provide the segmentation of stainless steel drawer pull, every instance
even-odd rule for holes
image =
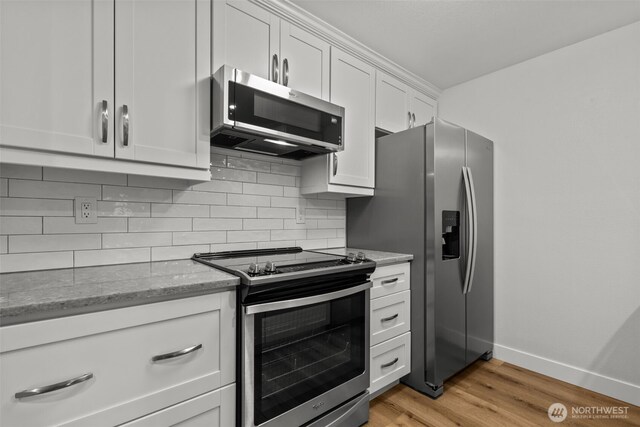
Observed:
[[[397,313],[393,315],[388,317],[382,318],[380,320],[381,322],[385,322],[393,320],[397,318],[399,314]]]
[[[397,363],[399,359],[396,357],[395,359],[390,362],[382,364],[381,367],[383,369],[391,366]]]
[[[272,81],[277,83],[279,78],[279,64],[278,55],[274,54],[272,58]]]
[[[412,126],[411,117],[412,119],[411,112],[408,112],[408,128],[411,128]]]
[[[87,373],[78,377],[57,383],[50,385],[22,391],[15,394],[15,399],[20,399],[44,394],[63,389],[75,385],[82,383],[89,380],[94,377],[93,373]]]
[[[416,118],[414,113],[412,113],[412,127],[415,127],[416,125]]]
[[[123,146],[126,146],[125,147],[129,145],[129,116],[128,107],[125,103],[122,108],[122,112],[123,134]]]
[[[101,107],[101,131],[102,129],[101,142],[104,143],[108,143],[108,121],[109,117],[108,110],[108,103],[106,100],[102,100]]]
[[[203,344],[200,344],[173,352],[168,353],[159,355],[152,357],[152,362],[155,362],[163,360],[170,359],[187,355],[203,348]]]
[[[289,78],[289,65],[288,60],[286,57],[283,61],[283,72],[282,83],[284,86],[288,86]]]
[[[399,280],[396,276],[396,278],[385,280],[384,280],[380,283],[383,285],[394,283],[398,281]]]
[[[338,157],[336,153],[333,153],[333,174],[334,176],[337,174],[338,166]]]

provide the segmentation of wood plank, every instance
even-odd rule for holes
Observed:
[[[640,426],[640,407],[570,384],[525,369],[493,358],[490,362],[479,361],[445,383],[445,393],[439,398],[434,400],[402,384],[389,390],[371,402],[369,423],[365,427],[425,427],[458,426],[522,426],[559,425],[592,427],[596,425],[615,426]],[[579,407],[628,407],[626,418],[604,418],[572,416],[572,408]],[[546,414],[549,406],[556,402],[564,404],[570,413],[562,423],[552,423]]]

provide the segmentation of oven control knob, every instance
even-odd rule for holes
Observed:
[[[248,270],[248,274],[251,276],[259,274],[259,268],[257,264],[255,263],[251,263],[249,266]]]
[[[265,273],[272,274],[276,272],[276,268],[275,264],[271,261],[267,261],[265,266],[264,271]]]
[[[366,258],[365,253],[363,252],[358,252],[356,256],[357,263],[358,262],[364,262]]]
[[[355,263],[356,261],[356,255],[352,252],[350,252],[347,256],[346,260],[350,263]]]

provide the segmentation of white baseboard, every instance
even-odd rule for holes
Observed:
[[[573,366],[515,349],[497,344],[494,344],[494,357],[500,360],[576,385],[623,401],[640,407],[640,386],[605,376]]]

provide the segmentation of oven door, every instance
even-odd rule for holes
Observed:
[[[300,426],[339,406],[367,389],[369,382],[369,292],[371,281],[333,292],[284,301],[278,301],[244,307],[242,323],[243,336],[242,425],[247,427],[260,426]]]

